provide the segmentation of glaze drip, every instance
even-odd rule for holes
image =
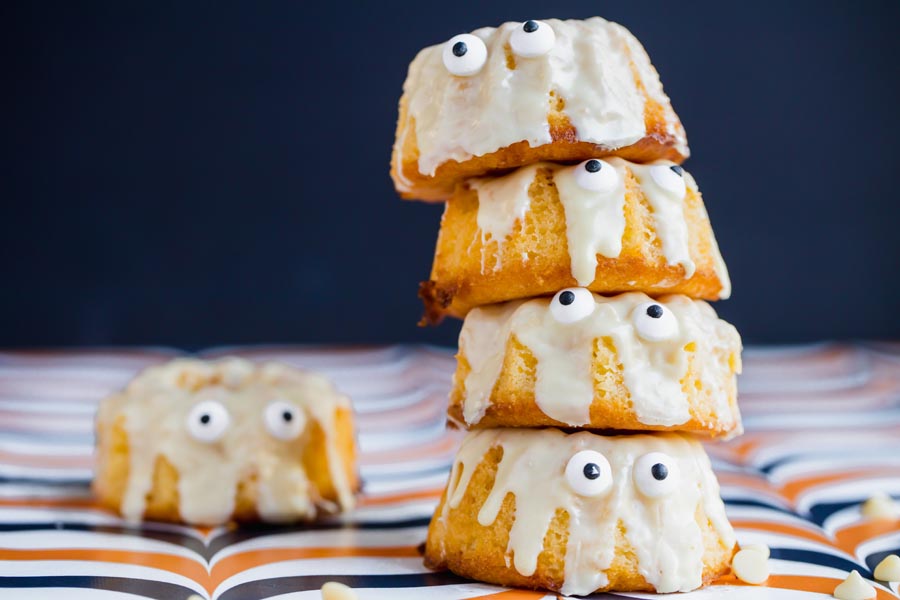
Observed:
[[[158,460],[163,457],[178,471],[179,516],[187,522],[197,524],[220,524],[228,521],[234,510],[238,486],[253,478],[257,487],[257,510],[261,519],[271,522],[314,518],[318,508],[347,510],[354,505],[353,493],[335,439],[335,413],[338,408],[349,409],[349,399],[339,394],[325,378],[273,363],[257,366],[243,359],[231,358],[210,362],[185,358],[147,369],[132,381],[125,391],[104,400],[98,414],[98,422],[105,428],[121,421],[127,434],[130,465],[120,512],[131,521],[142,520]],[[266,430],[264,408],[273,400],[291,403],[310,422],[317,423],[324,434],[329,473],[338,497],[338,507],[320,497],[302,464],[306,433],[289,441],[277,439]],[[191,407],[208,399],[222,404],[230,415],[230,425],[220,439],[208,444],[191,436],[185,423]]]
[[[516,223],[523,220],[530,203],[528,190],[536,175],[539,165],[533,165],[519,169],[507,176],[499,178],[477,178],[469,181],[468,186],[477,192],[479,199],[477,222],[481,235],[481,272],[485,271],[486,254],[488,241],[497,242],[493,271],[498,271],[502,266],[501,259],[503,242],[512,232]]]
[[[689,591],[702,585],[704,541],[699,519],[708,519],[726,549],[735,545],[735,535],[726,517],[717,482],[701,445],[691,438],[677,434],[602,436],[586,432],[565,434],[558,430],[491,429],[470,432],[465,438],[453,464],[443,509],[438,518],[447,520],[449,513],[460,505],[476,468],[492,447],[499,446],[503,451],[492,486],[477,516],[479,524],[489,527],[495,520],[508,493],[515,495],[515,518],[509,534],[508,552],[513,555],[513,567],[524,576],[534,575],[544,539],[558,509],[565,510],[569,516],[563,594],[587,595],[609,583],[606,573],[616,557],[617,531],[621,523],[625,539],[637,556],[639,572],[659,592]],[[612,487],[603,495],[595,497],[578,496],[566,482],[565,469],[570,458],[581,450],[593,450],[604,455],[612,467]],[[654,499],[642,495],[633,484],[632,470],[637,459],[648,452],[663,452],[675,460],[681,475],[681,484],[673,493]]]

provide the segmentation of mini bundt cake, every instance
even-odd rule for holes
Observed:
[[[94,490],[101,502],[134,522],[144,519],[214,525],[232,521],[299,521],[351,508],[359,485],[355,462],[356,447],[352,410],[348,399],[320,376],[272,363],[257,366],[243,359],[232,358],[215,361],[180,359],[142,371],[123,391],[102,401],[96,420],[97,462]]]
[[[447,569],[459,575],[494,584],[552,590],[567,595],[583,595],[604,591],[632,591],[681,592],[693,590],[728,572],[737,541],[719,495],[719,487],[702,446],[691,437],[667,433],[651,435],[603,436],[583,431],[569,434],[552,429],[493,429],[470,432],[463,441],[451,470],[448,484],[429,527],[425,551],[426,566]]]
[[[637,291],[607,298],[582,288],[568,288],[553,296],[480,307],[468,312],[459,339],[458,363],[450,396],[449,420],[465,428],[560,426],[605,430],[676,430],[728,439],[743,432],[737,402],[736,375],[741,369],[741,340],[734,327],[720,319],[706,302],[675,295],[653,299]]]
[[[642,45],[624,27],[596,17],[585,20],[547,20],[504,24],[497,28],[485,27],[422,50],[411,63],[399,105],[399,117],[390,173],[401,196],[425,200],[442,200],[451,195],[457,182],[541,161],[579,161],[613,155],[638,162],[668,159],[681,163],[689,154],[684,130]]]
[[[502,177],[474,179],[460,185],[449,200],[442,220],[430,279],[419,289],[426,306],[426,321],[437,322],[446,314],[462,318],[474,306],[554,293],[561,288],[577,285],[605,295],[637,290],[652,294],[675,293],[712,301],[730,296],[731,284],[696,183],[686,171],[666,160],[643,166],[612,157],[602,160],[592,159],[573,166],[541,163],[522,168]]]

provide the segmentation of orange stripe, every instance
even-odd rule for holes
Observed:
[[[733,452],[737,457],[741,459],[740,463],[745,464],[750,455],[759,448],[759,440],[747,439],[727,445],[727,449]]]
[[[730,485],[756,491],[767,497],[777,498],[783,501],[784,499],[778,494],[777,490],[773,489],[763,478],[745,474],[733,473],[721,473],[717,475],[721,486]]]
[[[751,587],[765,587],[801,591],[816,592],[831,595],[835,589],[843,580],[832,578],[803,575],[779,575],[770,575],[766,582],[760,586],[753,586],[742,582],[732,575],[725,576],[716,581],[713,585],[729,585]],[[891,593],[873,586],[876,590],[876,600],[896,600],[896,596]]]
[[[389,504],[400,503],[414,500],[431,499],[439,499],[445,487],[413,492],[408,492],[388,495],[370,496],[363,495],[359,500],[358,506],[377,506]]]
[[[308,548],[281,548],[254,550],[227,556],[213,566],[210,578],[210,592],[220,585],[223,581],[236,574],[251,568],[283,561],[291,560],[317,558],[372,557],[387,557],[398,558],[421,557],[416,546],[400,546],[398,547],[330,547]]]
[[[885,534],[900,531],[900,521],[892,519],[882,519],[880,520],[865,520],[848,526],[835,532],[835,536],[837,543],[842,549],[851,554],[855,554],[858,545],[875,537]]]
[[[42,549],[8,550],[0,549],[0,560],[69,560],[107,562],[121,564],[132,564],[159,569],[181,575],[198,583],[211,593],[213,589],[208,586],[210,578],[205,566],[189,558],[159,553],[101,549],[67,548],[69,549]]]
[[[875,477],[883,477],[895,474],[900,475],[900,468],[883,467],[879,468],[857,469],[848,471],[818,475],[791,481],[783,485],[780,489],[782,495],[794,504],[801,494],[812,488],[822,484]]]
[[[84,468],[93,466],[93,460],[91,456],[48,455],[19,454],[0,451],[0,463],[32,467],[43,467],[47,468],[62,467],[71,467]]]
[[[753,520],[731,519],[732,527],[736,527],[765,531],[782,534],[794,537],[800,537],[821,543],[835,549],[835,543],[825,535],[810,530],[802,527],[778,522]]]
[[[50,508],[67,508],[90,509],[104,509],[94,498],[24,498],[18,499],[4,498],[0,498],[0,506],[7,507]]]

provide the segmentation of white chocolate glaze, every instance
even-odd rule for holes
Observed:
[[[684,195],[680,197],[656,184],[647,169],[654,165],[674,165],[669,161],[658,161],[649,165],[640,165],[614,157],[607,157],[604,162],[614,168],[618,177],[618,185],[608,191],[592,191],[579,185],[577,176],[580,165],[566,166],[549,163],[537,163],[500,177],[473,179],[468,185],[478,193],[477,221],[482,239],[482,273],[485,273],[485,241],[496,241],[494,271],[500,268],[503,243],[530,209],[529,189],[539,170],[549,172],[557,189],[560,202],[565,210],[567,243],[572,276],[580,286],[588,286],[594,281],[599,257],[616,258],[621,254],[625,229],[626,174],[630,171],[637,180],[653,214],[655,234],[660,241],[662,253],[668,265],[683,265],[686,280],[696,272],[696,265],[690,254],[690,244]],[[714,237],[710,248],[714,270],[722,285],[721,298],[727,298],[730,293],[730,281]],[[685,172],[685,185],[699,195],[694,179]],[[709,219],[704,207],[702,217]],[[663,282],[674,286],[677,281]]]
[[[121,419],[127,436],[130,465],[120,512],[129,520],[138,521],[143,517],[158,458],[163,456],[178,472],[179,514],[188,524],[220,524],[228,521],[233,513],[238,485],[254,476],[258,490],[256,510],[264,521],[280,521],[313,518],[319,508],[331,510],[352,508],[355,500],[334,438],[335,411],[340,407],[349,408],[349,401],[324,378],[272,363],[257,366],[243,359],[229,358],[211,362],[184,358],[145,370],[122,392],[104,400],[98,412],[98,427],[105,431]],[[324,434],[329,474],[338,496],[338,507],[319,496],[303,467],[304,435],[287,440],[277,438],[267,430],[266,407],[274,402],[289,404],[305,422],[317,422]],[[208,400],[222,405],[230,417],[228,426],[218,439],[202,441],[189,433],[188,415],[195,406]]]
[[[487,48],[487,62],[477,74],[459,78],[447,71],[442,58],[444,44],[423,48],[412,62],[403,87],[409,119],[414,123],[420,174],[433,175],[439,165],[450,160],[463,161],[471,157],[485,155],[523,140],[533,147],[552,142],[548,116],[552,92],[565,100],[564,112],[576,130],[579,140],[614,149],[630,145],[648,135],[644,114],[648,99],[663,106],[667,131],[675,136],[677,150],[685,156],[688,151],[683,131],[645,51],[631,33],[619,25],[596,17],[581,21],[549,19],[543,22],[555,33],[555,43],[545,54],[529,58],[517,57],[510,61],[507,57],[511,34],[523,24],[510,22],[495,28],[485,27],[471,33],[484,41]],[[393,150],[401,165],[404,138],[400,135]],[[409,190],[408,183],[398,171],[400,190]]]
[[[680,194],[664,188],[650,175],[650,169],[656,166],[672,163],[660,161],[647,165],[630,164],[629,167],[641,186],[653,212],[654,222],[657,235],[661,242],[663,253],[669,265],[679,264],[683,266],[686,278],[690,278],[695,273],[695,264],[690,255],[687,224],[684,214],[684,204],[685,194]]]
[[[553,176],[566,217],[567,238],[572,275],[580,286],[588,286],[595,278],[598,254],[608,258],[618,257],[622,248],[622,239],[626,224],[624,211],[625,199],[625,160],[605,160],[617,173],[617,185],[610,191],[592,191],[578,185],[575,174],[579,166],[559,168],[553,171]]]
[[[472,475],[491,447],[500,446],[503,452],[493,484],[476,518],[482,527],[493,524],[508,493],[515,496],[515,518],[509,533],[508,552],[512,554],[514,568],[525,577],[534,574],[546,534],[558,509],[564,509],[569,516],[562,594],[586,595],[608,584],[607,572],[616,556],[616,529],[621,522],[626,540],[634,550],[640,574],[659,592],[689,591],[702,585],[704,540],[698,517],[704,525],[708,519],[725,550],[734,547],[736,537],[727,519],[716,479],[702,446],[694,439],[676,434],[602,436],[585,431],[567,434],[555,429],[492,429],[470,432],[463,441],[452,468],[443,510],[434,517],[445,521],[466,494]],[[633,484],[632,467],[641,456],[650,452],[665,452],[678,467],[682,483],[675,492],[656,499],[641,494]],[[566,466],[574,454],[587,450],[601,453],[611,465],[612,488],[598,496],[577,495],[566,479]]]
[[[530,203],[528,191],[536,175],[539,165],[532,165],[517,170],[506,177],[473,179],[469,181],[469,187],[477,192],[479,199],[479,208],[477,216],[477,222],[481,235],[481,272],[485,271],[486,246],[489,241],[497,241],[497,250],[495,256],[494,271],[501,268],[502,247],[505,240],[511,234],[516,223],[523,219]]]
[[[637,334],[631,312],[652,299],[642,293],[633,292],[612,297],[592,295],[597,306],[589,316],[570,324],[559,322],[550,310],[550,298],[539,298],[474,308],[465,318],[459,341],[460,355],[465,357],[471,369],[464,381],[463,418],[468,425],[477,424],[490,406],[492,393],[502,369],[508,340],[513,336],[530,351],[536,359],[535,402],[543,413],[555,420],[573,426],[583,426],[590,422],[590,407],[594,399],[593,350],[596,339],[609,338],[615,349],[636,418],[645,425],[673,426],[685,423],[691,418],[689,400],[681,381],[687,375],[690,357],[694,354],[693,369],[701,384],[704,403],[713,403],[719,424],[735,425],[735,434],[741,429],[738,409],[729,402],[729,389],[734,383],[728,357],[736,355],[735,369],[739,372],[740,337],[733,326],[719,319],[709,304],[679,295],[666,296],[652,301],[666,307],[678,321],[677,335],[655,342],[644,340]]]

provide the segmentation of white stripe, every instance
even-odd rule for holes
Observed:
[[[428,527],[412,527],[383,530],[363,530],[343,529],[319,531],[308,531],[263,535],[244,541],[232,544],[218,552],[209,563],[211,567],[226,557],[248,551],[278,548],[360,548],[417,546],[425,540]]]
[[[216,590],[216,595],[222,594],[225,590],[244,583],[271,578],[313,575],[347,575],[386,574],[410,574],[431,572],[424,566],[422,558],[358,557],[295,559],[270,563],[242,571],[226,579]]]
[[[453,600],[471,598],[502,592],[506,589],[485,584],[472,583],[442,586],[417,587],[405,588],[359,588],[353,589],[359,600],[421,600],[425,597],[429,600]],[[270,597],[269,600],[320,600],[321,596],[319,589],[301,592],[294,592]],[[548,595],[534,600],[555,600],[559,596],[553,595]]]
[[[15,560],[11,561],[0,561],[0,576],[20,577],[49,576],[83,576],[100,577],[111,576],[164,582],[183,586],[205,596],[205,591],[200,584],[191,579],[163,569],[125,563],[100,561],[56,560]],[[69,599],[68,592],[55,597]],[[3,593],[0,587],[0,596]],[[129,596],[133,600],[135,596]]]
[[[893,531],[867,540],[859,545],[856,550],[857,557],[861,562],[865,562],[866,558],[871,555],[876,553],[890,550],[893,551],[900,547],[900,531]]]
[[[867,469],[881,467],[900,467],[900,445],[896,445],[897,451],[892,451],[891,447],[879,448],[880,454],[873,454],[870,449],[869,454],[860,454],[855,456],[846,454],[818,457],[808,457],[788,462],[771,470],[768,475],[769,481],[779,486],[789,481],[806,478],[817,475],[834,474],[845,472],[857,472],[862,469]]]
[[[97,589],[65,588],[41,587],[43,588],[16,588],[14,594],[9,600],[57,600],[61,599],[70,600],[133,600],[137,598],[134,594]]]
[[[862,502],[869,498],[874,492],[879,491],[886,493],[892,496],[900,496],[900,478],[894,477],[873,477],[842,482],[834,482],[813,487],[803,492],[796,500],[797,511],[803,514],[808,513],[812,505],[836,503],[851,501]]]
[[[59,548],[102,549],[127,550],[141,552],[152,552],[170,554],[185,557],[203,563],[203,558],[196,553],[177,544],[154,539],[122,534],[58,530],[42,530],[38,531],[0,532],[0,547],[7,549],[36,549]]]
[[[77,468],[67,467],[52,468],[29,466],[12,465],[7,463],[0,463],[0,476],[15,478],[40,479],[63,481],[69,481],[82,480],[86,482],[90,481],[93,476],[92,468]]]

